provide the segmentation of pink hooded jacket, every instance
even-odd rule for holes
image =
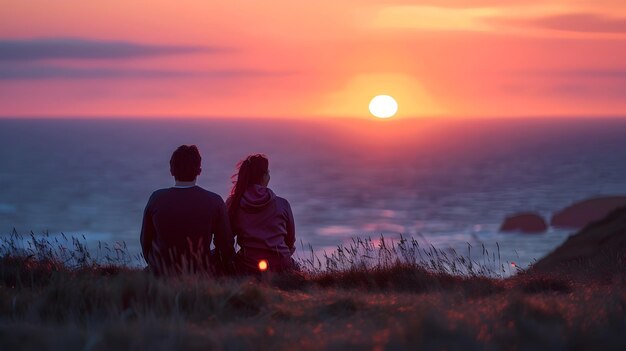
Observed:
[[[240,200],[240,204],[235,221],[233,230],[237,237],[237,242],[241,249],[239,255],[244,256],[249,266],[255,265],[262,259],[268,260],[271,268],[273,263],[283,265],[291,256],[295,250],[295,224],[290,204],[286,199],[276,196],[272,190],[261,185],[255,184],[247,189]]]

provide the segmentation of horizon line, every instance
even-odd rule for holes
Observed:
[[[268,116],[261,115],[251,116],[241,115],[237,116],[233,115],[130,115],[18,115],[0,115],[0,120],[16,120],[20,119],[39,120],[119,120],[127,119],[138,120],[256,120],[291,120],[295,121],[312,120],[349,120],[372,121],[384,122],[426,120],[491,120],[496,119],[500,120],[507,119],[622,119],[626,118],[626,112],[623,114],[602,114],[590,115],[558,114],[514,115],[441,115],[417,116],[401,116],[384,119],[378,118],[371,116],[341,116],[319,115],[303,115],[299,116],[295,115],[289,116],[282,115]]]

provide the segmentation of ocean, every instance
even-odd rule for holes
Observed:
[[[304,256],[310,244],[316,252],[329,251],[354,237],[388,237],[411,236],[440,248],[466,252],[468,244],[479,248],[483,245],[493,252],[498,244],[503,261],[513,261],[522,266],[532,263],[562,243],[572,231],[551,229],[545,234],[498,233],[498,229],[505,216],[522,211],[535,211],[547,216],[573,202],[593,196],[626,194],[626,119],[572,118],[548,119],[411,119],[386,121],[347,119],[275,119],[216,118],[208,119],[0,119],[0,235],[9,235],[13,229],[22,234],[31,232],[85,236],[88,242],[125,242],[131,252],[140,252],[139,235],[144,206],[152,191],[174,184],[169,172],[169,159],[173,150],[181,144],[196,144],[202,153],[203,170],[197,184],[226,198],[229,192],[236,163],[250,153],[264,153],[270,158],[271,188],[290,202],[295,216],[299,253]]]

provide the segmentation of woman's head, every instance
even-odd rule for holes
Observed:
[[[259,184],[265,186],[269,183],[269,162],[266,156],[262,154],[254,154],[239,162],[237,166],[236,185],[240,183],[245,186],[245,188],[255,184]]]
[[[233,177],[233,187],[231,191],[229,205],[229,211],[231,216],[235,215],[240,200],[247,188],[255,184],[266,186],[268,185],[270,179],[269,172],[269,162],[266,156],[262,154],[254,154],[241,161],[237,165],[237,173]]]

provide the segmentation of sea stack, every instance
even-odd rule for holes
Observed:
[[[502,224],[500,228],[500,232],[509,232],[514,231],[526,233],[542,233],[546,231],[548,227],[545,219],[540,215],[536,213],[530,212],[520,213],[507,217]]]

